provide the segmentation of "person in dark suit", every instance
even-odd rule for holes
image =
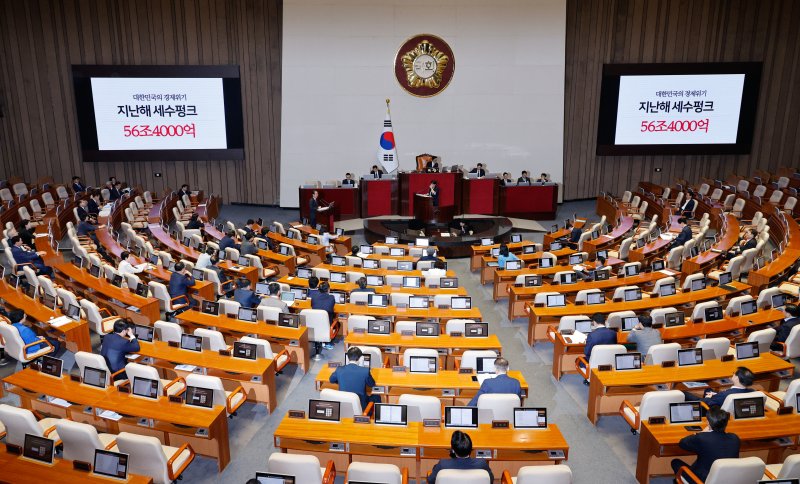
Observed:
[[[112,202],[122,197],[122,185],[120,181],[115,181],[109,191],[109,197]]]
[[[715,460],[726,458],[738,458],[740,450],[740,438],[735,434],[725,432],[730,416],[728,412],[718,408],[713,408],[707,413],[708,426],[701,432],[687,436],[680,440],[679,447],[684,450],[697,454],[697,459],[691,466],[681,459],[672,459],[671,464],[673,471],[677,474],[680,469],[686,465],[701,481],[705,481]]]
[[[617,344],[617,336],[615,331],[606,327],[605,324],[605,316],[600,313],[595,313],[592,317],[592,331],[587,335],[584,353],[585,359],[589,362],[594,347],[598,345],[602,345]]]
[[[538,183],[551,183],[551,181],[549,175],[546,173],[541,173],[540,177],[535,181]]]
[[[778,351],[783,351],[783,346],[776,343],[785,343],[794,327],[800,324],[800,308],[794,304],[787,304],[783,310],[786,316],[779,326],[775,328],[777,332],[772,344],[771,349]]]
[[[573,222],[569,221],[567,224],[567,229],[570,230],[570,233],[568,241],[571,244],[577,244],[579,241],[582,234],[583,233],[581,229],[574,226]]]
[[[461,431],[455,431],[451,438],[451,445],[450,458],[440,460],[433,468],[427,479],[427,484],[435,484],[438,473],[444,469],[461,469],[465,470],[476,469],[483,469],[489,474],[489,482],[494,482],[494,478],[487,459],[471,458],[472,442],[468,434]]]
[[[511,177],[510,173],[506,172],[504,172],[500,181],[501,185],[506,186],[513,186],[514,182],[512,178]]]
[[[741,393],[745,393],[753,391],[750,387],[754,381],[755,377],[752,371],[745,367],[738,367],[731,378],[733,385],[729,389],[716,393],[708,389],[705,392],[702,398],[696,396],[688,392],[684,392],[687,401],[701,401],[710,407],[717,406],[721,406],[729,395],[733,395]]]
[[[339,390],[354,393],[359,397],[363,411],[366,408],[369,402],[380,403],[380,395],[367,395],[367,390],[372,388],[376,384],[372,376],[369,367],[361,367],[358,363],[363,355],[362,350],[355,346],[351,346],[346,353],[347,364],[343,366],[338,367],[329,378],[330,383],[338,384]]]
[[[486,176],[486,171],[482,163],[478,163],[476,167],[469,171],[472,173],[477,174],[477,177],[482,178]]]
[[[425,172],[430,173],[436,173],[440,172],[440,165],[438,160],[440,160],[437,158],[433,158],[426,163],[425,168]]]
[[[356,185],[356,181],[352,179],[353,175],[350,173],[346,173],[346,177],[342,181],[342,187],[355,187]]]
[[[258,252],[258,248],[253,244],[253,240],[254,236],[252,232],[245,234],[244,238],[245,240],[241,243],[240,250],[240,256],[251,255],[256,255]]]
[[[250,281],[245,278],[240,278],[237,282],[238,287],[234,292],[234,300],[240,304],[244,308],[254,308],[258,306],[261,300],[252,289]]]
[[[309,215],[310,225],[312,228],[316,228],[316,221],[317,213],[320,207],[318,201],[319,193],[317,190],[313,190],[312,197],[309,201]]]
[[[360,292],[365,293],[375,293],[375,289],[367,286],[367,280],[364,276],[355,281],[358,287],[354,289],[349,293],[351,294]]]
[[[195,283],[195,279],[182,261],[175,264],[174,271],[171,276],[169,282],[168,291],[171,298],[184,297],[191,307],[195,307],[195,300],[189,296],[189,290]]]
[[[473,227],[464,219],[459,219],[453,221],[452,225],[451,225],[455,232],[454,235],[459,236],[464,236],[471,235],[474,231]]]
[[[188,184],[182,184],[178,192],[178,196],[182,198],[185,195],[190,197],[191,196],[191,192],[190,188]]]
[[[140,345],[134,333],[131,328],[128,320],[124,319],[119,319],[114,322],[113,329],[113,333],[107,335],[102,339],[101,348],[101,354],[106,361],[110,371],[114,373],[125,368],[127,363],[126,354],[135,353],[140,350]],[[117,379],[126,379],[123,373],[114,378]]]
[[[93,190],[88,201],[87,211],[96,218],[99,215],[101,204],[100,192],[97,190]]]
[[[80,193],[85,191],[86,190],[86,186],[82,184],[80,177],[76,176],[72,176],[72,188],[75,193]]]
[[[521,175],[518,179],[517,181],[518,185],[523,184],[531,184],[531,180],[527,171],[522,171]]]
[[[439,206],[439,188],[437,180],[432,180],[429,185],[429,189],[427,194],[432,200],[432,204],[435,208]]]
[[[40,254],[30,249],[27,249],[23,247],[21,236],[17,235],[10,239],[10,249],[15,262],[18,264],[24,264],[29,263],[33,265],[37,273],[43,275],[50,277],[53,275],[53,269],[45,264]]]
[[[334,308],[335,306],[335,299],[333,295],[329,294],[330,287],[328,282],[322,282],[318,288],[318,292],[311,302],[312,309],[319,309],[324,310],[328,313],[330,322],[334,322],[335,316]]]
[[[236,243],[235,237],[236,235],[234,231],[227,231],[224,237],[220,240],[219,247],[220,251],[224,253],[226,248],[234,248],[238,250],[240,249],[240,245]]]
[[[193,213],[185,227],[188,230],[195,230],[204,227],[204,223],[199,219],[199,215],[197,213]]]
[[[670,247],[671,248],[682,246],[687,242],[692,239],[693,234],[686,218],[681,216],[678,221],[678,222],[682,227],[680,232],[676,238],[673,241]]]
[[[420,262],[423,261],[435,261],[440,260],[436,257],[435,253],[435,249],[431,248],[425,248],[422,256],[415,262],[415,265]]]
[[[382,178],[382,176],[384,173],[377,165],[373,165],[371,170],[370,173],[371,174],[373,178],[378,179]]]
[[[697,206],[697,201],[693,199],[693,193],[690,191],[686,193],[686,199],[682,204],[680,208],[680,215],[688,219],[691,219]]]
[[[749,249],[755,248],[757,245],[757,237],[758,233],[757,229],[749,229],[745,231],[745,232],[741,241],[729,251],[726,258],[729,259],[741,254],[745,251]]]
[[[33,225],[29,219],[21,219],[16,228],[17,234],[22,240],[24,245],[31,247],[35,247],[34,238],[36,237],[32,231]]]
[[[523,394],[520,382],[516,379],[508,376],[509,363],[504,357],[498,357],[494,362],[496,377],[484,380],[475,396],[470,401],[467,406],[476,406],[480,395],[485,394],[514,394],[520,397],[522,402]]]

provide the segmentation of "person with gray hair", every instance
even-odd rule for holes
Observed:
[[[484,380],[475,396],[469,401],[468,406],[476,406],[479,398],[483,394],[514,394],[520,397],[521,402],[523,394],[519,380],[508,376],[509,364],[508,360],[502,357],[495,358],[494,364],[496,375],[495,377]]]

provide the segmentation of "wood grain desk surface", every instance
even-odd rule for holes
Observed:
[[[390,368],[372,368],[371,373],[377,386],[385,386],[397,388],[451,389],[455,388],[476,390],[480,389],[480,382],[472,380],[473,374],[461,374],[457,371],[451,370],[441,370],[434,374],[422,374],[403,372],[395,372]],[[317,383],[328,383],[334,369],[326,366],[321,369],[316,378]],[[513,370],[508,372],[509,376],[520,381],[521,387],[526,390],[528,386],[521,372]]]
[[[780,415],[772,411],[766,410],[765,418],[738,420],[731,418],[725,432],[735,433],[741,440],[750,440],[771,439],[783,436],[791,436],[800,435],[800,414],[796,413]],[[647,427],[654,439],[661,445],[676,445],[682,438],[696,433],[685,429],[683,424],[650,424],[643,420],[642,425]],[[705,427],[706,422],[703,418],[703,423],[695,425]]]
[[[627,277],[611,277],[607,280],[586,282],[578,282],[574,284],[544,284],[540,286],[525,287],[513,286],[509,286],[509,293],[513,293],[519,297],[538,294],[544,292],[575,293],[582,290],[599,289],[606,291],[612,290],[622,286],[650,284],[667,277],[676,277],[680,275],[680,272],[672,271],[669,275],[660,271],[643,272],[635,276]]]
[[[315,268],[324,269],[335,272],[359,272],[368,275],[380,275],[384,276],[391,275],[422,277],[424,277],[423,273],[424,271],[417,270],[407,271],[402,271],[390,269],[384,269],[380,268],[376,269],[370,269],[354,266],[337,266],[324,263],[314,266]],[[456,273],[451,270],[447,270],[446,277],[456,277]]]
[[[368,286],[366,287],[374,289],[376,293],[383,294],[400,293],[426,296],[433,296],[439,294],[459,295],[464,296],[468,295],[466,289],[462,286],[452,289],[432,288],[422,285],[418,288],[398,287],[386,285],[380,286]],[[298,287],[308,288],[308,279],[295,277],[285,276],[278,280],[278,282]],[[334,282],[329,284],[332,291],[343,291],[349,293],[360,286],[354,283],[338,283]]]
[[[205,350],[198,352],[171,347],[164,341],[145,342],[140,340],[140,349],[137,353],[147,357],[165,360],[178,364],[186,364],[238,374],[253,375],[263,375],[273,363],[272,359],[259,358],[255,360],[251,360],[220,355],[218,351]]]
[[[206,326],[238,333],[263,335],[268,337],[292,340],[298,340],[307,335],[308,328],[304,326],[297,328],[282,327],[272,324],[268,324],[262,321],[252,323],[229,317],[226,315],[216,316],[203,313],[193,310],[182,312],[178,317],[179,320],[188,322],[197,325]]]
[[[479,349],[491,349],[500,350],[502,346],[496,334],[491,334],[486,337],[472,337],[441,335],[432,337],[420,336],[404,336],[398,333],[393,333],[386,335],[364,333],[360,334],[349,332],[345,339],[345,344],[349,346],[373,346],[377,347],[396,346],[402,348],[421,348],[454,349],[472,350]]]
[[[153,482],[152,478],[128,473],[127,480],[114,479],[87,472],[75,470],[71,461],[55,458],[53,464],[39,463],[8,453],[3,450],[0,454],[0,477],[5,482],[5,478],[13,479],[13,484],[40,484],[44,482],[97,483],[103,483],[122,482],[134,484],[145,484]]]

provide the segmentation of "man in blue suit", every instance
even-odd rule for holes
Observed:
[[[678,444],[681,449],[697,454],[697,460],[690,465],[681,459],[672,459],[671,466],[675,474],[684,466],[688,467],[700,480],[705,481],[715,460],[726,458],[738,458],[740,450],[740,439],[736,434],[724,432],[731,414],[718,408],[712,408],[707,414],[708,426],[701,432],[684,437]]]
[[[779,326],[775,328],[777,332],[772,345],[772,349],[776,351],[783,351],[783,345],[776,343],[785,343],[794,327],[800,324],[800,308],[794,304],[787,304],[783,309],[786,316]]]
[[[228,231],[223,237],[220,241],[219,246],[220,251],[224,253],[226,248],[233,248],[238,250],[240,249],[240,245],[236,243],[235,239],[236,233],[233,231]]]
[[[480,395],[485,394],[514,394],[520,397],[521,402],[523,395],[520,382],[517,379],[509,377],[507,374],[509,367],[509,362],[504,358],[498,357],[494,362],[496,377],[484,380],[475,396],[469,401],[468,406],[476,406]]]
[[[254,308],[258,306],[261,300],[254,292],[251,287],[251,284],[249,280],[245,278],[240,278],[237,283],[238,288],[234,292],[234,300],[240,304],[244,308]]]
[[[15,262],[18,264],[24,264],[28,263],[33,265],[37,274],[45,275],[52,278],[53,271],[51,267],[45,265],[43,260],[40,254],[32,250],[27,250],[23,246],[21,237],[18,234],[10,239],[10,249]]]
[[[717,406],[722,406],[727,396],[736,394],[752,392],[751,386],[755,377],[752,371],[745,367],[738,367],[731,379],[733,384],[731,388],[718,393],[708,390],[705,391],[703,399],[684,391],[687,401],[695,401],[700,400],[710,407]]]
[[[678,223],[682,225],[682,229],[678,235],[673,241],[670,247],[672,248],[682,246],[687,242],[692,239],[693,234],[686,218],[682,217],[678,219]]]
[[[137,353],[140,349],[140,345],[127,320],[123,319],[119,319],[114,322],[113,333],[107,335],[102,339],[101,350],[101,354],[106,361],[111,372],[114,373],[126,367],[127,360],[125,358],[128,353]],[[124,373],[114,379],[125,379]]]
[[[335,320],[335,310],[334,310],[336,301],[334,296],[329,293],[330,287],[327,281],[320,284],[316,293],[311,300],[311,308],[325,310],[328,314],[330,324]],[[333,343],[324,343],[323,346],[326,349],[333,349]]]
[[[474,458],[470,457],[472,449],[472,443],[469,435],[461,431],[455,431],[451,438],[451,444],[450,459],[442,459],[435,465],[427,479],[427,484],[435,484],[438,473],[444,469],[457,469],[462,470],[481,469],[487,471],[489,478],[489,482],[494,482],[494,478],[487,459]]]
[[[169,281],[168,291],[171,298],[183,296],[192,308],[195,304],[195,300],[189,296],[189,291],[196,281],[183,262],[176,263],[172,274]],[[176,304],[182,304],[185,302],[179,299]]]
[[[590,361],[591,354],[594,346],[601,345],[617,344],[617,336],[615,331],[606,327],[605,324],[605,316],[600,313],[595,313],[592,317],[592,332],[587,335],[584,354],[586,360]]]
[[[380,395],[367,395],[367,389],[371,389],[375,384],[369,367],[362,367],[358,365],[358,361],[362,358],[363,354],[361,350],[355,346],[351,346],[346,353],[347,364],[336,369],[329,379],[330,383],[338,384],[339,390],[354,393],[359,397],[361,403],[362,409],[365,409],[369,402],[380,403]]]
[[[40,337],[30,328],[25,324],[26,314],[21,310],[13,310],[8,314],[8,318],[12,326],[16,328],[24,344],[27,345],[39,341],[43,341],[46,339],[50,342],[54,349],[51,356],[56,356],[60,350],[60,343],[54,338]],[[26,356],[33,354],[45,348],[47,346],[43,343],[36,346],[29,347],[25,352]]]

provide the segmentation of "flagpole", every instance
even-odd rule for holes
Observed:
[[[397,169],[396,167],[395,172],[399,172],[399,156],[397,156],[398,151],[397,153],[396,138],[394,141],[394,149],[396,157],[397,165],[396,163]],[[390,103],[390,99],[386,98],[387,113],[390,119],[391,119]],[[392,127],[392,133],[393,131],[393,125]]]

